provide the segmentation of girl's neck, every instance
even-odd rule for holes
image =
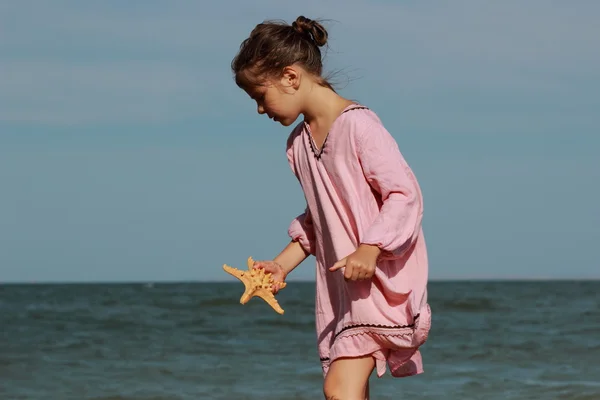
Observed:
[[[306,122],[313,126],[325,126],[329,125],[340,115],[343,110],[354,102],[344,98],[328,88],[319,85],[315,82],[309,87],[303,112]]]

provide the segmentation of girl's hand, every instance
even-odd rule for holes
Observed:
[[[354,281],[368,279],[372,278],[375,272],[377,258],[382,251],[377,246],[367,245],[360,245],[356,251],[334,264],[329,270],[333,272],[341,268],[345,267],[344,276],[345,279]]]
[[[272,261],[255,261],[253,268],[256,269],[263,268],[267,273],[271,273],[272,277],[275,282],[271,287],[272,292],[275,294],[282,288],[279,282],[284,282],[286,278],[286,274],[282,267],[279,263]]]

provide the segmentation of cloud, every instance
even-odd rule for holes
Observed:
[[[482,97],[516,99],[520,107],[536,107],[539,100],[555,99],[548,107],[554,111],[564,106],[568,98],[585,108],[596,95],[600,74],[600,56],[595,42],[600,33],[595,17],[600,11],[600,3],[588,1],[567,4],[537,0],[527,1],[479,2],[475,1],[437,2],[350,1],[340,2],[308,0],[298,5],[265,0],[256,2],[202,2],[188,1],[128,3],[113,1],[99,3],[22,1],[2,4],[0,11],[0,70],[0,120],[4,122],[29,122],[55,125],[106,122],[166,122],[221,113],[226,104],[237,105],[240,97],[231,81],[229,64],[239,45],[255,24],[265,19],[280,18],[290,21],[300,14],[310,17],[330,19],[331,45],[327,66],[329,70],[347,69],[351,77],[362,77],[351,86],[357,97],[400,94],[428,112],[428,102],[455,97],[464,99],[444,104],[452,112],[461,112],[467,104],[479,104]]]

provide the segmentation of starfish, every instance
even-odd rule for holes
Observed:
[[[240,304],[246,304],[252,297],[257,296],[261,298],[271,306],[274,310],[280,314],[285,313],[278,303],[271,289],[271,285],[275,282],[271,276],[271,273],[265,273],[265,270],[261,268],[257,269],[253,269],[254,261],[250,256],[247,261],[248,270],[242,270],[231,267],[225,264],[223,266],[224,270],[241,281],[245,285],[245,290],[240,299]],[[284,288],[287,284],[284,282],[280,282],[280,288]]]

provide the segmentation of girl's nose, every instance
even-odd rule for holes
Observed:
[[[258,105],[257,109],[258,113],[262,115],[263,114],[265,113],[264,107],[262,105]]]

